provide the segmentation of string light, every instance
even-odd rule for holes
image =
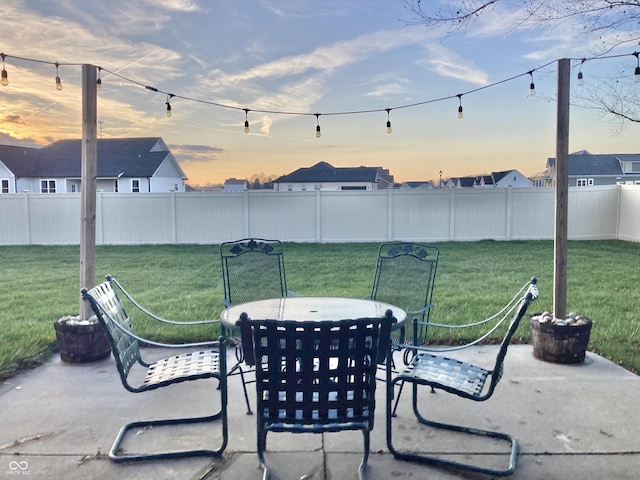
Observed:
[[[584,80],[582,70],[581,72],[582,66],[586,60],[584,57],[581,61],[579,69],[577,76],[577,83],[579,86],[583,86],[584,84]]]
[[[250,129],[248,119],[248,112],[251,111],[247,108],[244,109],[245,113],[244,132],[245,133],[250,133]]]
[[[529,74],[531,79],[529,95],[532,96],[534,96],[536,92],[535,89],[535,85],[533,81],[533,70],[531,70],[527,73]]]
[[[171,98],[175,95],[171,94],[169,94],[167,95],[166,108],[166,115],[167,117],[171,117],[172,115],[172,108],[170,102]]]
[[[54,64],[56,68],[56,79],[55,77],[56,89],[58,90],[62,90],[63,87],[62,86],[61,80],[58,72],[59,65],[56,61]]]
[[[1,75],[1,79],[0,81],[1,85],[6,86],[9,84],[8,79],[8,75],[5,66],[5,59],[6,55],[3,53],[1,53],[2,61],[3,65]]]
[[[365,110],[316,113],[293,111],[281,111],[262,109],[254,109],[250,111],[267,114],[297,116],[308,116],[315,115],[317,120],[316,131],[316,137],[321,138],[319,115],[351,115],[387,111],[388,116],[387,125],[387,131],[391,134],[390,110],[395,109],[403,109],[426,105],[459,97],[458,118],[463,119],[462,95],[476,93],[512,81],[528,74],[531,78],[530,95],[534,94],[533,72],[550,66],[560,59],[554,59],[532,70],[499,80],[493,83],[481,86],[459,94],[430,99],[407,104],[398,105],[392,108],[380,108]],[[114,71],[97,66],[98,76],[95,87],[100,88],[101,82],[101,71],[104,70],[128,83],[137,85],[151,91],[167,95],[167,116],[172,116],[170,100],[175,97],[190,101],[228,109],[245,110],[245,128],[248,127],[248,109],[229,104],[225,104],[187,96],[171,94],[167,92],[124,76]],[[61,91],[62,85],[59,75],[59,65],[74,66],[81,66],[85,63],[61,63],[28,58],[1,53],[3,64],[2,75],[0,79],[0,84],[8,86],[8,76],[6,72],[5,57],[31,62],[52,65],[56,66],[56,88]],[[634,73],[634,81],[640,83],[640,52],[602,56],[590,58],[582,58],[578,78],[578,84],[583,78],[581,70],[582,64],[586,61],[610,59],[627,57],[631,55],[636,56],[637,64]]]

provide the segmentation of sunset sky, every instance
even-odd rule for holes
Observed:
[[[572,98],[589,95],[609,81],[631,82],[637,59],[629,55],[614,59],[586,61],[582,66],[586,85],[577,87],[575,80],[581,58],[593,58],[611,45],[606,37],[579,35],[575,24],[511,31],[517,13],[500,7],[478,21],[470,30],[450,34],[444,29],[415,25],[402,0],[112,0],[108,2],[63,0],[4,0],[0,13],[0,51],[4,52],[9,85],[0,87],[0,144],[41,146],[57,140],[81,137],[81,63],[101,66],[102,89],[98,93],[98,133],[103,138],[159,136],[170,146],[193,185],[219,184],[229,177],[248,178],[256,174],[279,176],[324,160],[336,166],[381,166],[390,170],[396,181],[437,179],[441,170],[444,178],[516,169],[529,176],[543,171],[547,157],[555,157],[557,58],[573,58]],[[638,124],[623,126],[596,110],[579,106],[571,109],[570,151],[587,149],[593,153],[640,153]],[[607,54],[631,54],[634,46],[621,46]],[[167,93],[171,93],[172,117],[165,116]],[[529,96],[530,70],[537,90],[535,96]],[[243,133],[245,112],[247,108],[251,133]],[[316,138],[316,113],[320,113],[321,138]],[[55,90],[56,62],[63,89]],[[460,92],[465,118],[457,119]],[[386,134],[387,108],[394,132]]]

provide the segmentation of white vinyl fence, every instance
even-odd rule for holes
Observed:
[[[452,241],[554,239],[555,190],[551,189],[439,189],[419,191],[392,190],[329,192],[291,192],[251,191],[240,193],[169,192],[165,193],[97,193],[96,244],[101,245],[144,244],[214,244],[247,237],[271,238],[296,242],[377,242],[395,240],[434,242]],[[22,193],[0,195],[0,245],[53,245],[80,244],[80,194],[44,194]],[[640,186],[573,187],[569,189],[569,239],[617,239],[639,242],[640,236]]]

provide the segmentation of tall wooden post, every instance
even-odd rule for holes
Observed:
[[[569,136],[570,100],[570,59],[559,59],[558,64],[557,112],[556,151],[555,208],[554,271],[554,297],[553,312],[555,318],[565,318],[567,307],[567,263],[568,241],[568,158]]]
[[[95,274],[96,206],[97,147],[97,89],[96,85],[97,75],[95,66],[84,64],[82,68],[82,130],[81,153],[81,224],[80,247],[80,287],[92,288],[95,283]],[[91,317],[89,305],[80,298],[79,312],[81,320],[87,320]]]

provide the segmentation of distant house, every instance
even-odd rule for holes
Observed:
[[[242,192],[248,190],[248,184],[247,180],[243,179],[230,178],[225,180],[223,190],[225,192]]]
[[[311,167],[301,168],[287,175],[282,176],[273,180],[274,190],[285,191],[314,191],[319,190],[323,191],[352,190],[376,190],[392,188],[394,184],[393,177],[388,170],[381,167],[353,167],[337,168],[326,162],[319,162]]]
[[[568,168],[569,186],[587,186],[621,184],[640,184],[640,154],[592,154],[585,150],[568,154]],[[534,179],[535,185],[541,187],[555,185],[556,171],[556,158],[548,158],[544,172]]]
[[[107,192],[150,192],[185,191],[185,181],[187,177],[168,147],[160,137],[146,137],[142,138],[99,139],[97,143],[97,176],[96,189]],[[76,139],[58,141],[41,148],[31,148],[0,145],[0,193],[17,193],[26,191],[36,193],[68,193],[79,192],[81,188],[81,140]]]
[[[399,185],[399,190],[419,190],[432,189],[435,187],[431,181],[408,181]]]
[[[465,177],[461,177],[450,179],[454,184],[452,188],[505,188],[509,187],[518,188],[531,188],[532,184],[531,180],[516,170],[509,170],[500,172],[493,172],[489,175],[481,175]]]

